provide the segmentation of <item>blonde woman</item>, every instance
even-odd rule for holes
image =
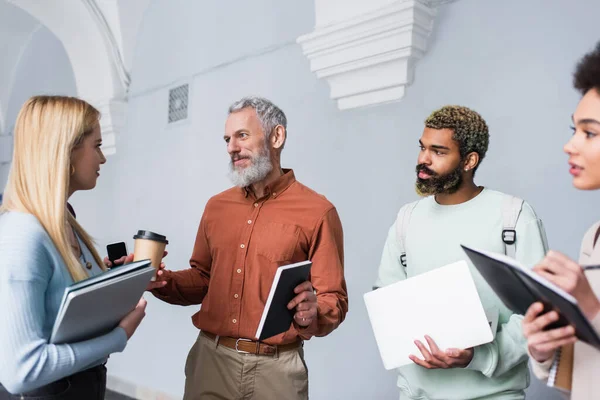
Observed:
[[[38,96],[30,99],[23,106],[17,118],[14,137],[14,156],[0,213],[0,323],[0,399],[70,399],[100,400],[105,398],[106,372],[104,365],[109,354],[122,351],[145,315],[145,301],[141,300],[136,309],[126,316],[116,328],[107,334],[82,342],[57,345],[48,343],[52,328],[65,287],[93,275],[102,273],[106,268],[94,247],[90,237],[67,209],[67,200],[75,191],[94,189],[101,167],[106,161],[101,149],[101,136],[98,111],[86,102],[75,98],[54,96]]]
[[[573,115],[573,135],[564,148],[569,157],[570,171],[573,177],[573,185],[579,190],[600,190],[600,42],[595,50],[585,56],[577,67],[574,78],[575,86],[583,95]],[[600,399],[600,381],[597,376],[600,369],[600,351],[578,341],[572,326],[555,329],[545,330],[547,326],[558,319],[558,314],[554,311],[542,313],[543,305],[535,302],[528,310],[523,321],[523,331],[528,341],[528,348],[532,359],[533,371],[538,378],[546,380],[557,349],[561,346],[575,344],[573,375],[571,400]],[[600,276],[596,273],[588,276],[581,265],[600,264],[600,223],[595,223],[584,236],[578,263],[557,252],[549,252],[546,257],[534,270],[576,298],[583,312],[592,323],[593,327],[600,333],[600,301],[597,296],[600,285]]]

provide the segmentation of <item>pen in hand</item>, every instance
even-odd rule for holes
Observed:
[[[600,265],[588,265],[586,266],[582,266],[583,271],[592,270],[600,269]]]

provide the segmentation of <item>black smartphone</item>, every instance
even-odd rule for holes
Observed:
[[[127,256],[127,250],[125,242],[118,242],[107,245],[107,252],[109,261],[112,263],[113,267],[117,267],[121,265],[115,265],[114,262],[124,256]]]

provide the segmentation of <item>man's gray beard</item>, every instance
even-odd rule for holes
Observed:
[[[229,178],[235,186],[242,187],[247,187],[266,178],[273,168],[268,151],[266,151],[251,159],[251,165],[242,169],[236,169],[232,160],[230,163],[230,167]]]

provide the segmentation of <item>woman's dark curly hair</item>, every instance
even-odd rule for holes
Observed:
[[[582,95],[585,95],[589,90],[594,89],[600,93],[600,41],[596,46],[594,50],[586,54],[578,63],[574,73],[573,82],[575,88],[580,91]]]

